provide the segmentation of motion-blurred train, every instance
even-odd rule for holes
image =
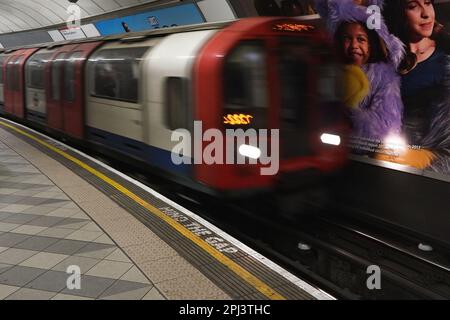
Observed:
[[[0,105],[4,115],[34,127],[38,126],[55,135],[123,156],[171,175],[180,181],[220,193],[275,189],[289,180],[294,184],[302,182],[302,177],[310,174],[322,176],[338,171],[346,163],[347,151],[340,140],[348,133],[348,125],[344,118],[339,93],[339,67],[328,38],[319,24],[288,18],[264,18],[258,17],[229,22],[157,30],[118,36],[49,44],[32,47],[9,49],[0,53]],[[260,174],[261,164],[192,164],[174,165],[171,154],[178,142],[171,139],[174,130],[181,128],[193,133],[193,121],[202,121],[203,130],[215,128],[223,132],[227,129],[280,129],[280,161],[278,174],[266,176]],[[183,157],[193,158],[191,148],[185,147]]]

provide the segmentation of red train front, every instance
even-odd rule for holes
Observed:
[[[322,176],[340,169],[346,161],[347,154],[342,141],[348,129],[344,120],[340,100],[340,80],[339,67],[326,37],[318,25],[303,21],[264,19],[258,18],[238,22],[218,33],[201,51],[195,69],[196,114],[203,124],[203,130],[215,128],[230,132],[227,136],[223,152],[230,159],[230,146],[234,146],[233,165],[198,165],[195,172],[198,180],[218,190],[235,190],[276,188],[280,180],[299,179],[306,173]],[[238,129],[256,132],[259,140],[256,145],[248,133],[245,143],[239,142],[232,133]],[[240,158],[247,158],[247,163],[252,159],[256,164],[235,164]],[[205,142],[204,148],[211,143]]]

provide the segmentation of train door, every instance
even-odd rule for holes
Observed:
[[[19,59],[19,56],[12,54],[6,60],[4,66],[5,70],[4,75],[5,73],[4,90],[4,109],[5,113],[10,114],[14,114],[15,95],[15,91],[17,91],[18,83],[17,84],[18,79],[15,68],[16,61]]]
[[[63,69],[66,57],[71,51],[77,47],[77,45],[68,45],[60,48],[56,51],[51,59],[51,63],[47,64],[45,71],[46,85],[46,90],[47,94],[46,98],[47,110],[47,118],[48,126],[53,129],[61,132],[64,130],[62,101],[63,93],[63,88],[62,84],[64,80],[64,76]]]
[[[4,63],[6,59],[6,56],[4,55],[0,55],[0,113],[1,115],[4,111],[4,88]]]
[[[41,123],[46,124],[47,118],[46,97],[47,93],[45,89],[45,71],[46,65],[50,62],[53,52],[44,49],[37,52],[27,60],[25,67],[25,83],[26,87],[25,90],[26,116],[28,120]]]
[[[64,92],[62,105],[63,107],[63,112],[64,132],[72,137],[80,139],[84,138],[85,110],[85,75],[85,67],[87,59],[94,50],[102,44],[102,42],[82,43],[66,56],[63,73],[64,73],[63,90]]]
[[[102,42],[92,42],[76,45],[71,45],[63,47],[56,52],[47,72],[49,79],[47,85],[48,89],[50,87],[48,98],[49,118],[49,126],[74,138],[82,139],[84,136],[84,116],[85,112],[84,73],[85,64],[88,57]]]
[[[29,57],[35,53],[38,49],[36,47],[32,49],[25,49],[14,52],[9,58],[6,63],[6,78],[4,92],[5,90],[5,112],[13,115],[19,118],[24,118],[25,112],[25,93],[24,74],[25,64]]]

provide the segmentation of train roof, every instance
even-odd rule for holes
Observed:
[[[225,27],[236,21],[236,20],[197,24],[185,26],[181,26],[159,29],[155,29],[136,32],[132,32],[123,34],[106,36],[94,37],[86,39],[68,40],[64,41],[43,43],[17,47],[5,48],[0,48],[0,53],[10,53],[21,49],[40,48],[46,48],[51,49],[53,48],[71,44],[86,43],[100,41],[139,41],[144,40],[149,37],[154,37],[167,35],[176,33],[218,29]]]
[[[0,54],[4,53],[7,54],[21,49],[42,48],[52,49],[58,47],[71,44],[77,44],[94,42],[99,41],[119,41],[126,42],[143,41],[148,38],[168,35],[177,33],[219,29],[226,27],[242,19],[236,19],[227,21],[207,23],[196,24],[184,26],[180,26],[158,29],[147,30],[116,35],[105,36],[82,39],[53,42],[8,48],[0,48]],[[315,25],[321,22],[318,15],[311,15],[313,16],[297,17],[264,17],[266,18],[258,17],[263,21],[267,21],[281,19],[291,19]]]

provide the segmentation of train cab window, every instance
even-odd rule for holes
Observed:
[[[225,63],[224,78],[224,100],[225,106],[224,110],[225,116],[244,115],[248,121],[244,122],[253,128],[260,129],[268,128],[268,113],[267,115],[268,102],[267,91],[268,93],[267,66],[267,57],[263,42],[256,41],[242,42],[228,57]]]
[[[108,49],[100,51],[89,59],[88,65],[89,85],[91,96],[107,99],[123,101],[134,103],[139,103],[139,97],[140,63],[145,53],[148,51],[149,47],[136,47],[132,48]]]
[[[168,77],[166,83],[166,101],[167,105],[166,108],[167,112],[166,117],[166,121],[167,125],[171,130],[184,129],[188,128],[189,114],[189,107],[187,99],[187,80],[179,77]]]
[[[52,61],[51,68],[51,92],[52,100],[57,101],[61,100],[61,78],[62,70],[64,63],[64,58],[66,54],[67,53],[61,53],[57,55],[57,57]]]
[[[309,123],[308,118],[309,115],[308,110],[311,100],[309,95],[310,89],[310,83],[308,80],[309,67],[307,58],[311,50],[305,45],[293,42],[286,42],[281,45],[279,55],[279,69],[281,88],[281,112],[282,126],[286,129],[303,128],[307,128]]]
[[[37,89],[44,89],[45,84],[44,83],[44,71],[45,65],[51,57],[52,53],[47,53],[43,54],[37,54],[32,57],[26,64],[26,79],[27,87]]]
[[[76,64],[83,56],[83,52],[75,52],[65,61],[64,70],[64,100],[68,102],[73,102],[76,98]]]
[[[279,63],[278,64],[278,71],[280,79],[280,112],[281,156],[284,158],[291,158],[308,155],[312,153],[310,138],[311,120],[315,113],[312,108],[314,83],[311,79],[311,76],[317,76],[312,70],[313,67],[310,62],[311,56],[316,53],[308,44],[295,39],[285,39],[281,42],[278,52]]]

